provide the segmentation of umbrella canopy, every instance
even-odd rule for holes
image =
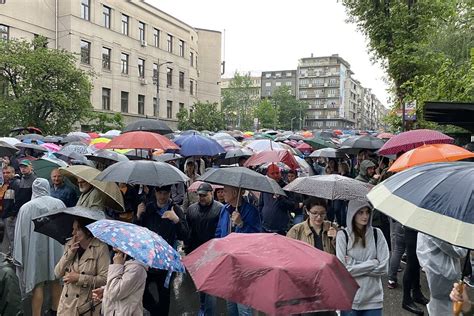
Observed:
[[[49,151],[52,152],[56,152],[60,150],[61,148],[62,147],[58,145],[53,143],[44,143],[40,145],[45,148]]]
[[[453,162],[451,163],[431,163],[414,167],[394,175],[372,189],[367,196],[375,208],[391,217],[403,225],[461,247],[474,250],[474,162]]]
[[[101,211],[93,210],[78,206],[68,208],[51,212],[35,218],[33,220],[35,227],[34,231],[48,236],[56,240],[62,244],[66,243],[68,238],[72,236],[73,227],[73,223],[77,216],[90,220],[92,222],[98,220],[105,219],[105,214]]]
[[[179,154],[175,153],[164,153],[162,154],[157,156],[155,155],[153,156],[153,160],[160,162],[165,162],[177,160],[185,158]]]
[[[312,151],[312,147],[309,144],[305,143],[301,143],[299,144],[294,148],[296,148],[303,152],[310,152]]]
[[[89,183],[94,187],[103,193],[108,197],[106,202],[109,207],[115,210],[124,211],[124,203],[123,196],[119,188],[115,183],[109,182],[103,182],[94,179],[99,175],[100,171],[92,167],[80,165],[75,165],[60,168],[59,169],[62,175],[68,176],[73,183],[77,185],[77,179],[75,178],[80,178],[85,181]]]
[[[269,150],[267,151],[263,151],[256,153],[249,158],[245,163],[245,167],[256,166],[266,163],[276,163],[281,162],[285,164],[292,169],[295,170],[299,168],[299,166],[293,155],[287,150]]]
[[[316,136],[316,137],[302,140],[313,148],[317,149],[328,148],[336,148],[336,145],[330,141],[325,139],[320,138]]]
[[[107,149],[153,149],[174,150],[178,150],[179,148],[177,145],[164,136],[156,133],[151,132],[139,131],[133,131],[122,134],[112,139],[104,148]]]
[[[129,223],[112,220],[108,220],[102,219],[86,226],[96,238],[109,245],[118,249],[134,258],[136,260],[152,268],[177,272],[185,272],[179,253],[170,246],[162,237],[155,233],[144,227]]]
[[[249,157],[253,155],[253,152],[248,149],[244,148],[240,148],[230,151],[228,151],[225,156],[225,159],[239,158],[244,157]]]
[[[333,174],[331,175],[319,175],[308,177],[301,177],[294,180],[283,188],[286,191],[294,192],[306,195],[314,196],[331,200],[355,200],[353,199],[365,200],[366,195],[373,186],[348,177]]]
[[[44,136],[43,136],[39,134],[27,134],[25,135],[20,135],[16,136],[17,139],[22,140],[28,139],[33,140],[44,141]]]
[[[347,156],[344,153],[340,152],[333,148],[324,148],[323,149],[315,150],[308,156],[314,158],[320,157],[331,158],[343,158]]]
[[[61,143],[66,144],[66,143],[79,142],[88,143],[90,139],[90,137],[85,138],[78,135],[71,135],[64,137],[61,141]]]
[[[226,152],[241,148],[243,147],[240,143],[235,140],[226,139],[222,139],[220,140],[216,140],[218,144],[222,146]]]
[[[290,135],[286,138],[289,140],[294,140],[298,141],[303,140],[306,138],[301,135],[295,134],[292,135]]]
[[[85,155],[89,160],[98,162],[106,165],[116,163],[114,162],[127,161],[129,160],[126,155],[121,154],[110,150],[102,149],[100,149],[90,154]]]
[[[39,145],[33,144],[21,143],[19,143],[14,146],[20,149],[21,148],[26,148],[41,152],[45,152],[49,151],[45,148]]]
[[[186,175],[177,168],[167,163],[162,162],[139,160],[132,161],[123,161],[110,166],[100,173],[96,178],[96,180],[102,181],[128,183],[133,185],[138,184],[154,186],[159,186],[159,187],[188,181],[189,179]]]
[[[61,167],[66,167],[67,163],[62,160],[54,158],[46,158],[44,157],[31,162],[35,173],[37,177],[48,179],[50,179],[50,177],[52,170]]]
[[[18,152],[19,150],[18,148],[4,141],[0,141],[0,156],[11,156]]]
[[[91,138],[92,137],[88,134],[84,132],[76,131],[75,132],[71,132],[66,135],[66,137],[76,136],[82,138],[86,140],[90,140]]]
[[[180,143],[181,148],[180,151],[181,155],[186,157],[195,156],[215,156],[226,152],[222,146],[215,140],[201,135],[192,134],[188,136],[184,136]]]
[[[254,171],[244,167],[233,167],[229,168],[214,168],[209,170],[196,180],[217,184],[232,186],[255,191],[264,192],[280,195],[286,195],[276,181],[270,178],[262,175]]]
[[[414,130],[401,133],[391,138],[380,148],[379,153],[381,155],[395,155],[401,152],[405,152],[423,145],[426,144],[450,144],[454,142],[454,139],[440,132],[432,130],[426,129],[421,129],[417,130]]]
[[[163,135],[173,133],[172,129],[164,122],[158,119],[142,119],[129,124],[124,128],[123,133],[135,131],[144,131],[156,133]]]
[[[210,137],[216,140],[227,140],[225,139],[232,141],[236,141],[236,139],[232,136],[229,134],[225,132],[221,132],[217,133]]]
[[[44,141],[47,143],[60,143],[62,141],[62,137],[56,136],[45,136]]]
[[[69,153],[73,152],[78,154],[81,155],[91,154],[93,152],[91,148],[85,143],[78,141],[74,142],[71,142],[67,144],[63,147],[56,153],[64,156],[69,157]]]
[[[445,162],[461,160],[469,158],[474,158],[474,153],[456,145],[446,144],[434,144],[430,145],[424,145],[406,152],[397,159],[389,169],[390,172],[397,172],[419,165],[432,162]]]
[[[346,148],[359,149],[376,150],[380,148],[384,145],[384,143],[381,139],[374,137],[370,135],[364,135],[362,136],[358,136],[350,137],[340,144],[342,149],[342,147]]]
[[[12,146],[14,146],[19,143],[22,142],[16,138],[12,137],[0,137],[0,141],[4,142]]]
[[[395,136],[394,134],[390,133],[382,133],[378,135],[377,134],[377,138],[382,139],[389,139],[393,137],[394,136]]]
[[[283,145],[282,143],[275,142],[271,140],[266,139],[262,139],[260,140],[254,140],[246,144],[245,147],[250,148],[252,151],[257,152],[267,150],[282,149],[286,149]]]
[[[120,135],[121,133],[121,131],[119,130],[108,130],[110,131],[105,132],[107,133],[101,134],[101,136],[109,138],[113,138]]]
[[[188,188],[188,192],[197,192],[197,190],[202,183],[205,183],[202,181],[194,181]],[[222,189],[223,187],[222,185],[212,184],[211,185],[212,189],[214,190],[218,189]]]
[[[353,300],[358,287],[357,283],[337,258],[306,243],[275,234],[239,234],[233,233],[224,238],[210,240],[185,257],[182,261],[191,275],[198,290],[235,302],[250,306],[269,315],[285,315],[296,314],[313,311],[342,310],[351,309]]]

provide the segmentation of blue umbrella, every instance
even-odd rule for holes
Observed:
[[[203,136],[194,134],[188,136],[180,137],[179,139],[175,140],[176,144],[180,145],[181,149],[180,151],[181,155],[186,157],[193,156],[215,156],[225,152],[224,148],[218,143],[213,139]]]
[[[100,220],[87,226],[94,236],[105,243],[120,250],[137,260],[150,267],[163,270],[167,270],[171,272],[184,272],[185,270],[178,252],[171,247],[162,237],[155,233],[144,227],[129,223],[112,220]]]

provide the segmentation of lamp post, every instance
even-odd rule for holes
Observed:
[[[155,83],[156,81],[157,91],[157,105],[158,111],[159,113],[160,101],[160,95],[159,97],[160,89],[160,79],[159,81],[160,75],[160,70],[161,66],[168,64],[172,64],[171,60],[166,62],[158,63],[156,76],[154,79]],[[156,115],[156,113],[153,114]]]
[[[293,120],[297,118],[296,117],[292,117],[294,118],[291,118],[291,131],[293,131]]]

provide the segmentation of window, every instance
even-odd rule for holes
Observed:
[[[157,63],[153,63],[153,79],[155,83],[157,83],[158,77],[158,65]]]
[[[144,23],[140,21],[138,22],[139,34],[139,40],[142,42],[146,41],[145,40],[145,23]]]
[[[129,33],[129,16],[122,14],[122,34],[127,35],[128,37]]]
[[[184,110],[184,103],[179,103],[179,111],[180,111]]]
[[[286,77],[291,77],[292,75],[292,73],[291,72],[287,72],[286,75]]]
[[[190,66],[193,67],[194,65],[194,53],[192,52],[190,52]]]
[[[167,36],[167,51],[171,53],[173,52],[173,36],[169,34]]]
[[[111,49],[104,47],[102,49],[102,68],[108,70],[110,70],[110,63],[111,53]]]
[[[90,64],[90,50],[91,46],[90,42],[86,42],[88,41],[81,40],[80,44],[81,50],[81,63],[86,64]]]
[[[104,25],[103,26],[110,29],[111,15],[111,8],[104,5],[103,8],[103,21]]]
[[[129,55],[125,53],[121,53],[121,73],[124,74],[128,74],[128,73]]]
[[[167,100],[167,118],[170,119],[172,118],[172,102],[171,100]]]
[[[274,84],[278,87],[281,86],[281,82],[276,82],[276,84]]]
[[[102,88],[102,109],[105,110],[110,110],[110,104],[111,90],[108,88]]]
[[[126,113],[128,113],[128,105],[129,93],[124,91],[121,91],[121,112]]]
[[[159,111],[158,102],[156,97],[154,97],[153,100],[153,115],[157,117],[159,117]]]
[[[292,86],[292,82],[290,81],[288,81],[284,83],[286,84],[284,85],[288,86]]]
[[[167,87],[171,87],[172,85],[172,81],[173,69],[169,68],[167,68]]]
[[[179,40],[179,56],[184,57],[185,44],[183,40]]]
[[[4,25],[0,24],[0,39],[4,40],[8,40],[9,38],[9,26]]]
[[[266,82],[265,85],[265,87],[271,87],[272,83],[271,85],[271,82]]]
[[[90,0],[81,0],[81,18],[85,20],[90,20]]]
[[[281,78],[281,72],[280,74],[279,72],[275,74],[276,78]]]
[[[180,89],[184,89],[184,72],[179,72],[179,87]]]
[[[159,47],[160,35],[160,31],[158,29],[154,28],[153,31],[154,46],[157,47]]]
[[[140,58],[138,60],[138,74],[140,78],[144,78],[145,76],[145,60]]]
[[[145,96],[143,95],[138,95],[138,114],[144,115],[145,109]]]
[[[265,76],[265,78],[271,78],[271,73],[266,73]]]
[[[194,95],[194,84],[193,80],[190,80],[190,95]]]

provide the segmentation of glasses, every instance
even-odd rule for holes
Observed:
[[[308,211],[308,214],[311,216],[324,218],[326,216],[326,212],[322,213],[318,213],[318,212],[315,213]]]

